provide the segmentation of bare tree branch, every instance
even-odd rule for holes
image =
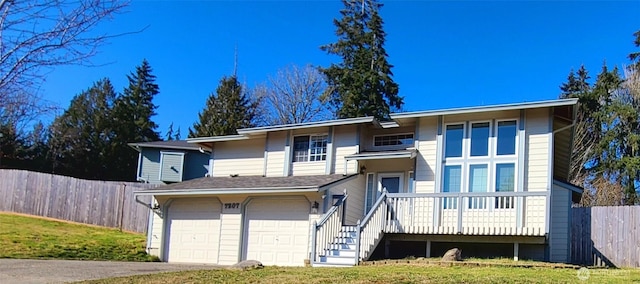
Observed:
[[[324,76],[315,68],[309,65],[302,67],[294,65],[290,65],[278,71],[275,76],[269,76],[266,84],[257,87],[254,91],[255,95],[259,97],[263,103],[264,116],[268,125],[299,123],[321,120],[330,118],[331,114],[322,95],[327,87]]]
[[[97,54],[98,48],[111,38],[118,35],[99,34],[94,31],[99,23],[110,19],[127,5],[128,1],[113,0],[109,1],[97,0],[0,0],[0,120],[5,121],[13,121],[30,119],[50,110],[52,105],[40,103],[40,98],[37,94],[39,87],[45,79],[46,70],[56,66],[67,65],[84,65],[91,66],[90,58]]]

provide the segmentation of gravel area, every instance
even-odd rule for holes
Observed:
[[[77,281],[143,274],[151,274],[163,272],[211,269],[218,269],[224,267],[217,265],[204,265],[182,264],[131,262],[89,261],[61,260],[37,260],[15,259],[0,259],[0,283],[4,284],[43,283],[65,283]]]

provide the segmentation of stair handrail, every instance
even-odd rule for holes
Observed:
[[[367,228],[370,222],[374,216],[380,216],[381,220],[377,220],[379,221],[377,225],[380,227],[380,233],[384,231],[384,227],[386,224],[385,220],[387,217],[387,206],[382,206],[383,213],[377,214],[379,210],[378,210],[384,202],[386,205],[386,200],[388,196],[386,189],[384,189],[382,194],[374,204],[362,221],[358,220],[357,224],[356,235],[356,265],[359,264],[360,260],[364,260],[369,255],[361,255],[362,249],[362,238],[369,236],[365,234],[363,236],[363,231]],[[378,239],[374,239],[369,241],[374,244],[380,240]]]
[[[313,262],[317,262],[318,253],[323,251],[325,252],[328,250],[329,242],[337,238],[342,227],[342,217],[344,204],[348,197],[348,195],[345,188],[343,197],[336,202],[323,216],[319,221],[313,223],[313,229],[311,251],[310,260]],[[319,236],[321,229],[324,234]],[[330,228],[325,228],[330,226]]]

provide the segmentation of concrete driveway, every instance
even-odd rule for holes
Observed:
[[[113,277],[176,271],[214,269],[222,268],[224,266],[208,265],[199,265],[156,263],[130,262],[86,261],[60,260],[35,260],[13,259],[0,259],[0,283],[5,284],[32,283],[63,283],[86,280],[108,278]]]

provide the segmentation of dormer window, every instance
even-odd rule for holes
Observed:
[[[306,135],[302,136],[298,136],[294,137],[293,147],[294,149],[293,158],[293,162],[326,161],[328,135]]]
[[[409,133],[405,134],[398,134],[382,135],[374,136],[374,147],[393,146],[404,145],[408,147],[414,145],[414,140],[413,133]]]

